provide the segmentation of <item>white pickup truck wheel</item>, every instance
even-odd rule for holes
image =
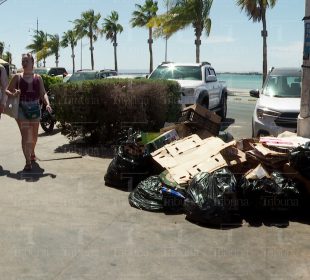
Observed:
[[[220,117],[221,115],[222,121],[226,119],[227,111],[227,97],[224,93],[221,98],[220,107],[221,108],[219,112],[218,113]]]
[[[209,109],[209,100],[206,96],[202,101],[201,104],[204,108]]]

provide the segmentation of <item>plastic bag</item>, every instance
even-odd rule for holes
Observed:
[[[183,212],[183,206],[185,197],[183,191],[177,188],[173,188],[169,187],[164,184],[159,176],[152,176],[139,183],[136,189],[131,192],[128,199],[130,205],[139,209],[150,211],[161,211],[165,212],[178,213]]]
[[[124,130],[119,133],[119,138],[117,141],[117,147],[115,150],[115,156],[110,164],[104,177],[106,185],[128,190],[130,191],[135,188],[138,183],[150,176],[152,171],[153,165],[153,161],[150,155],[146,154],[144,150],[144,145],[141,144],[141,135],[139,131],[135,131],[131,128],[127,129],[129,130]]]
[[[184,211],[183,205],[184,207],[185,193],[180,189],[174,189],[170,188],[167,186],[163,185],[161,191],[163,199],[163,208],[164,212],[179,213],[183,213]]]
[[[162,211],[164,207],[163,204],[163,196],[161,191],[162,187],[162,183],[159,176],[152,176],[139,183],[136,189],[132,191],[129,195],[129,203],[130,205],[139,209],[151,211]]]
[[[203,172],[195,176],[186,190],[189,197],[185,199],[184,208],[188,220],[199,223],[221,226],[229,225],[239,225],[241,222],[240,216],[238,210],[238,203],[236,193],[236,180],[233,174],[227,168],[223,168],[211,173]]]
[[[275,171],[271,173],[270,178],[265,177],[260,179],[249,179],[243,178],[240,185],[240,193],[243,200],[247,202],[242,206],[244,206],[242,210],[244,210],[248,213],[251,212],[255,212],[261,214],[281,213],[288,214],[287,211],[288,211],[299,206],[299,195],[298,184],[291,179],[283,177],[281,173]]]
[[[290,164],[293,167],[302,175],[307,178],[310,179],[310,142],[307,142],[304,146],[300,146],[296,148],[291,151],[289,156]]]
[[[105,175],[104,178],[106,184],[114,187],[123,188],[128,188],[128,190],[132,190],[137,184],[146,178],[150,175],[151,157],[149,156],[131,156],[127,154],[124,150],[124,146],[119,146],[117,149],[116,154],[109,166]]]

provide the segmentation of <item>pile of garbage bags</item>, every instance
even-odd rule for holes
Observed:
[[[301,210],[308,201],[310,190],[310,139],[301,138],[293,134],[284,134],[277,137],[262,137],[258,139],[243,139],[236,141],[228,137],[219,137],[218,124],[220,120],[209,112],[203,114],[209,120],[203,125],[203,118],[195,118],[199,123],[192,123],[185,118],[189,115],[192,120],[192,114],[187,113],[182,116],[183,122],[162,130],[160,135],[149,141],[143,143],[141,133],[129,130],[118,144],[115,150],[115,156],[110,165],[105,176],[105,184],[131,191],[128,198],[130,205],[142,210],[168,213],[185,214],[188,221],[202,225],[221,226],[225,225],[240,226],[243,221],[255,217],[268,217],[275,216],[288,219],[293,214]],[[200,113],[207,109],[194,107],[189,110]],[[210,124],[212,129],[207,130]]]

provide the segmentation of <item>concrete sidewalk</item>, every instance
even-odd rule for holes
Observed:
[[[103,177],[111,159],[98,157],[79,156],[85,152],[77,147],[68,145],[68,140],[59,133],[51,136],[40,135],[36,152],[40,160],[31,174],[21,172],[24,162],[20,145],[20,135],[15,121],[3,115],[0,124],[1,143],[0,148],[0,233],[1,239],[0,278],[6,280],[43,280],[73,280],[122,279],[126,280],[163,279],[197,280],[214,279],[309,279],[310,275],[308,260],[310,255],[309,240],[309,225],[290,221],[288,228],[268,227],[263,225],[258,227],[249,227],[246,223],[242,227],[226,230],[213,229],[201,227],[186,221],[184,215],[169,215],[141,211],[128,206],[128,193],[105,186]]]

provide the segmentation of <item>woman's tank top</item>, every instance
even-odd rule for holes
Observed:
[[[40,83],[39,79],[37,75],[34,75],[33,78],[32,82],[29,83],[25,80],[24,80],[22,76],[20,76],[19,83],[19,88],[21,92],[20,97],[20,101],[36,101],[40,99]]]

